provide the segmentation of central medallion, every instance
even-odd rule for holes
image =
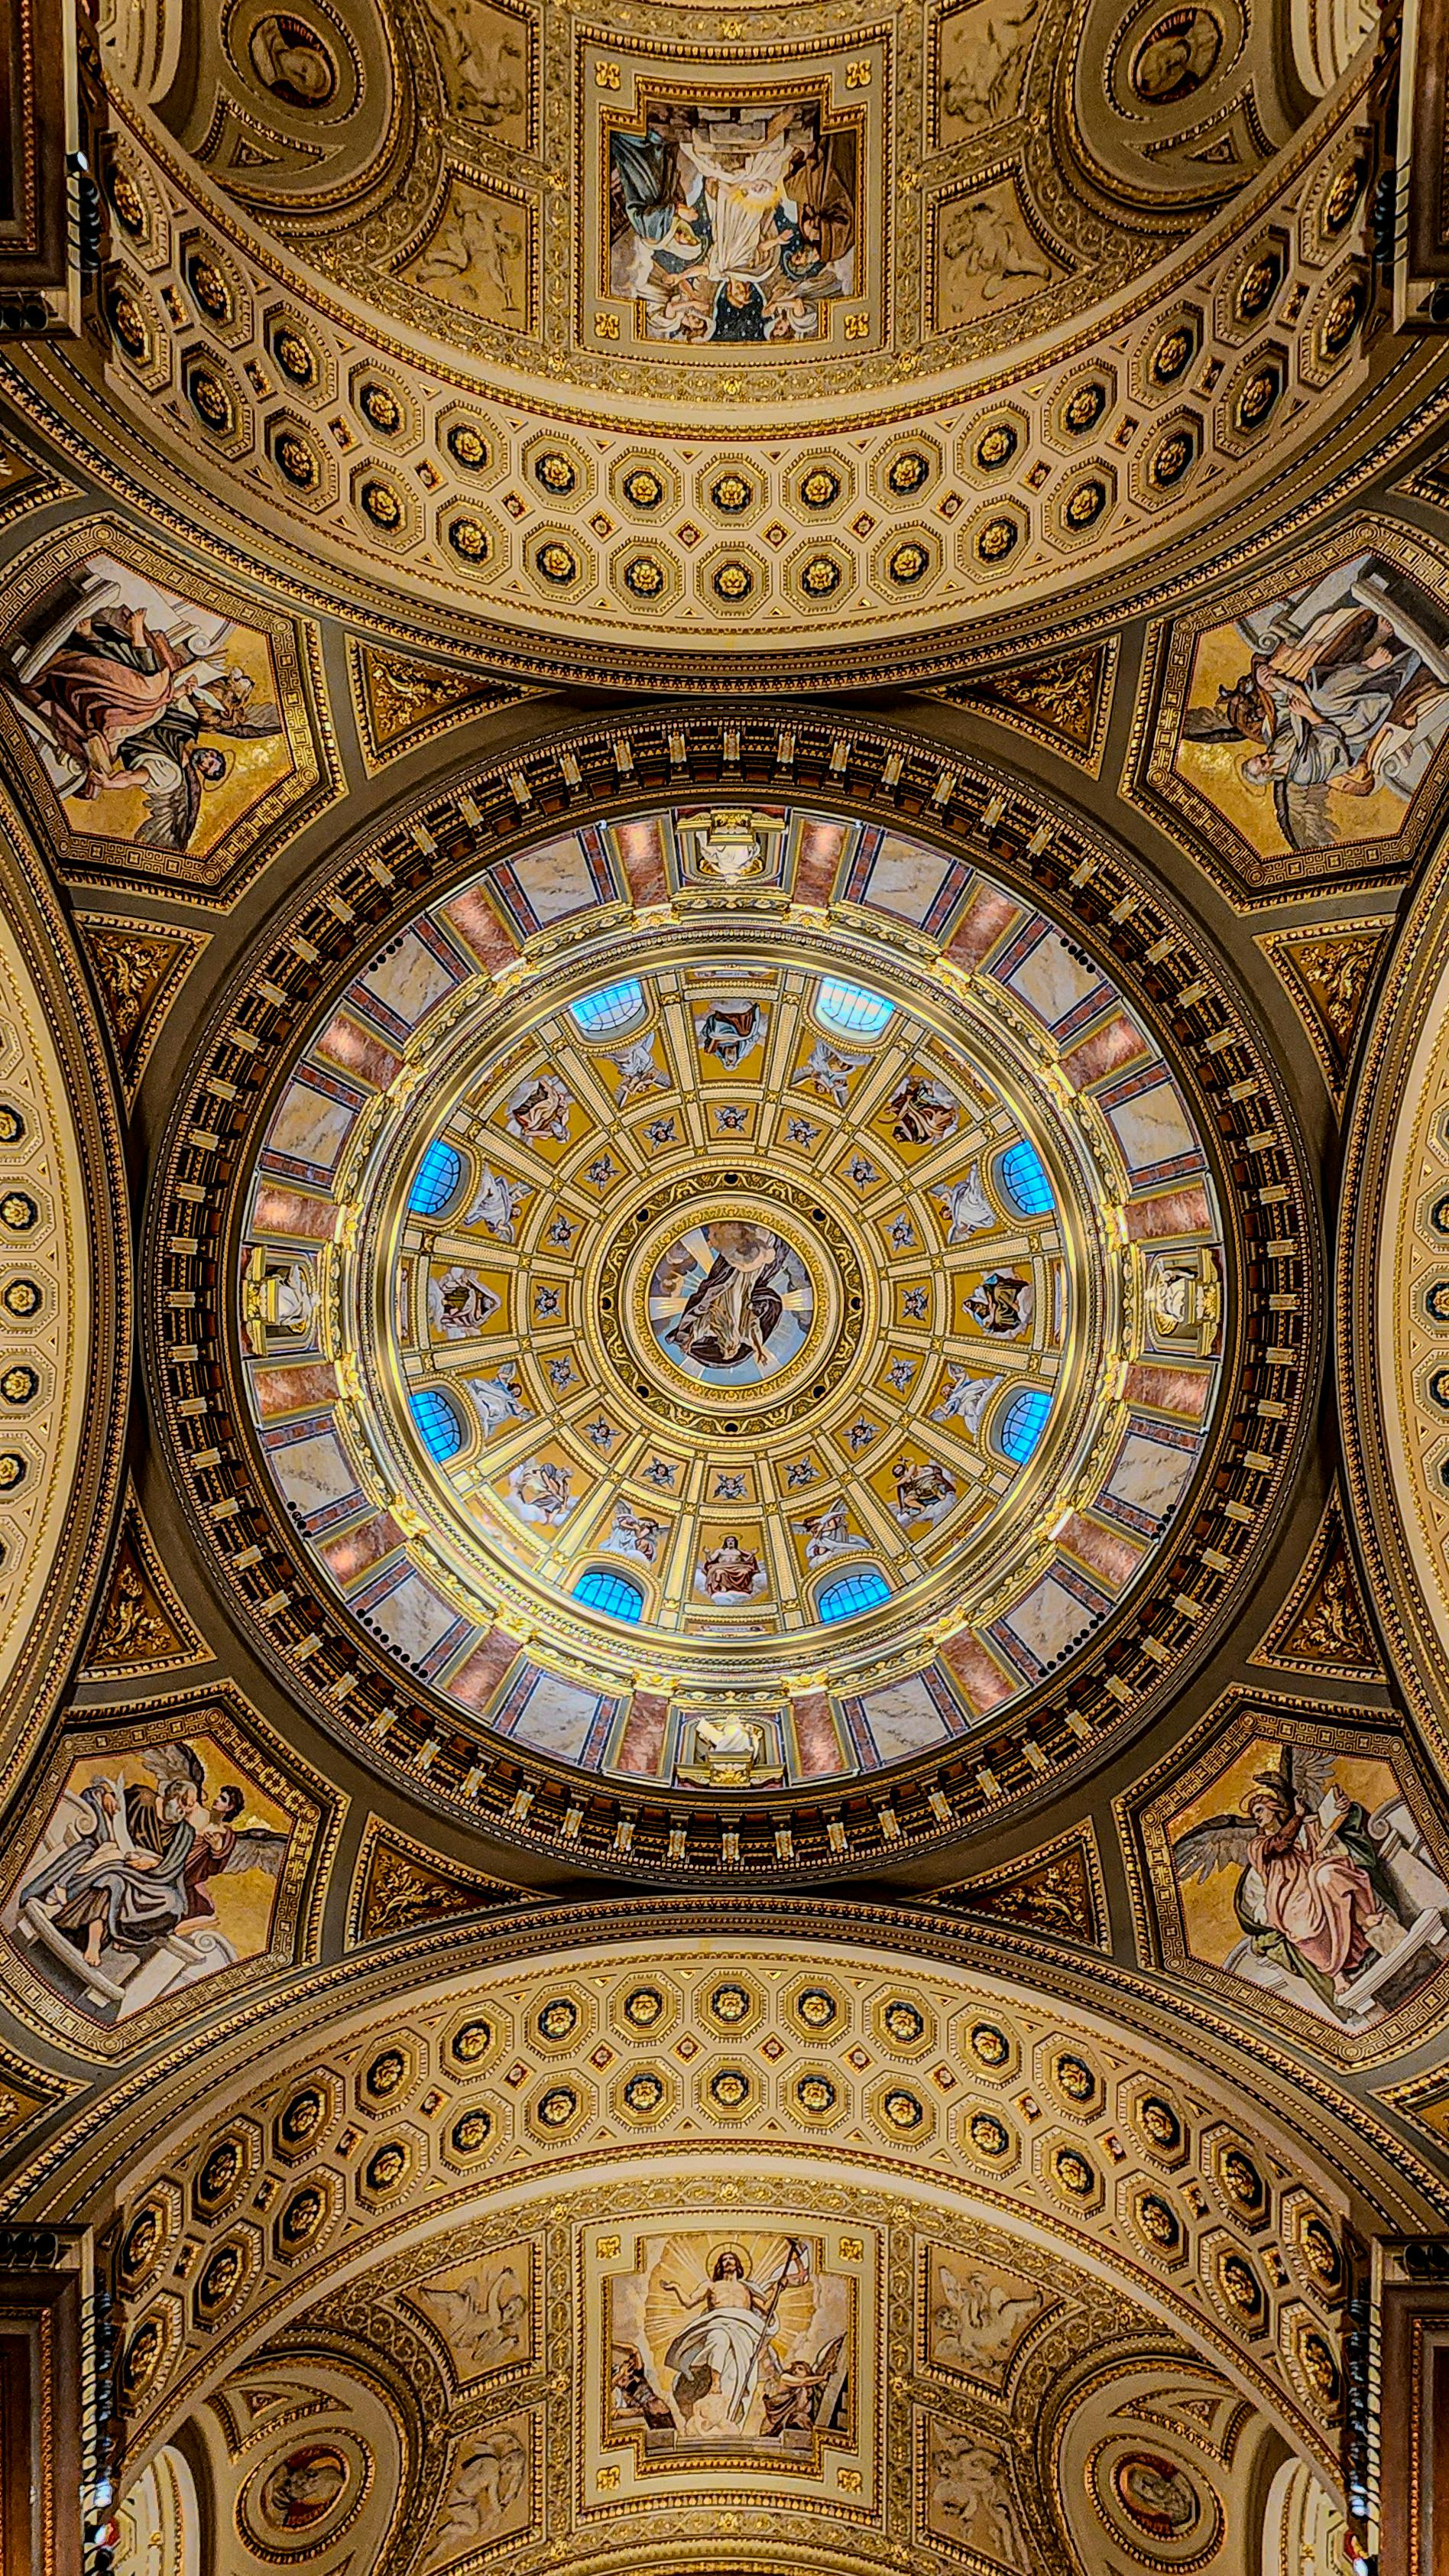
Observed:
[[[603,1341],[625,1391],[653,1417],[662,1412],[677,1422],[706,1424],[714,1434],[744,1434],[782,1425],[833,1394],[860,1347],[868,1303],[857,1253],[838,1217],[812,1190],[760,1170],[713,1170],[679,1175],[653,1193],[614,1234],[603,1257],[596,1290]]]
[[[811,1268],[774,1225],[758,1217],[741,1215],[686,1227],[671,1241],[653,1269],[646,1290],[646,1312],[655,1343],[665,1358],[689,1377],[709,1386],[745,1390],[768,1380],[794,1360],[807,1340],[817,1300]]]

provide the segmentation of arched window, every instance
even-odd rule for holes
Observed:
[[[854,984],[826,976],[821,983],[816,1007],[820,1020],[834,1030],[857,1037],[874,1038],[885,1028],[894,1006],[890,1001]]]
[[[1001,1158],[999,1172],[1002,1188],[1021,1214],[1029,1216],[1047,1215],[1054,1209],[1054,1195],[1048,1175],[1034,1147],[1022,1140],[1009,1148]]]
[[[817,1616],[822,1623],[833,1623],[875,1606],[890,1597],[890,1585],[876,1568],[868,1566],[857,1570],[825,1586],[817,1597]]]
[[[425,1151],[409,1193],[408,1206],[409,1212],[426,1217],[436,1216],[456,1194],[463,1176],[463,1158],[453,1147],[440,1140],[434,1140]]]
[[[1000,1447],[1009,1457],[1023,1464],[1031,1457],[1040,1440],[1050,1411],[1051,1397],[1044,1391],[1033,1388],[1016,1395],[1007,1406],[997,1434]]]
[[[575,1586],[573,1597],[586,1606],[600,1610],[612,1618],[632,1623],[640,1621],[644,1605],[644,1594],[637,1584],[606,1569],[588,1569]]]
[[[461,1421],[451,1401],[436,1389],[425,1388],[410,1394],[409,1402],[414,1421],[431,1456],[440,1463],[449,1459],[462,1447],[464,1436]]]
[[[641,983],[631,978],[612,984],[568,1005],[570,1013],[585,1036],[598,1036],[615,1033],[631,1025],[642,1016],[646,1003]]]

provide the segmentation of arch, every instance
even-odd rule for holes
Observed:
[[[202,2538],[200,2505],[193,2471],[178,2444],[168,2442],[151,2459],[121,2501],[118,2518],[120,2537],[115,2576],[202,2576]]]
[[[581,1032],[588,1038],[614,1037],[635,1026],[645,1015],[646,1003],[643,985],[636,978],[625,978],[609,984],[570,1003],[568,1011]]]
[[[1048,1175],[1035,1146],[1022,1138],[1002,1152],[997,1165],[998,1182],[1004,1197],[1017,1213],[1028,1217],[1049,1215],[1055,1208],[1055,1195]]]
[[[859,1040],[874,1040],[883,1033],[896,1007],[891,1001],[863,986],[836,977],[826,976],[821,979],[815,1006],[816,1017],[833,1033]]]
[[[890,1598],[892,1587],[882,1571],[872,1563],[854,1567],[846,1574],[828,1579],[816,1592],[816,1613],[822,1624],[831,1624],[856,1615]]]
[[[440,1464],[455,1456],[464,1445],[464,1428],[453,1400],[434,1387],[411,1390],[408,1400],[410,1412],[429,1454]]]
[[[475,2244],[511,2248],[516,2290],[544,2222],[574,2231],[577,2278],[628,2273],[639,2233],[713,2228],[715,2243],[749,2231],[764,2263],[793,2230],[811,2236],[827,2270],[840,2256],[822,2225],[865,2239],[887,2219],[916,2233],[918,2257],[899,2274],[896,2327],[951,2304],[963,2279],[999,2281],[998,2325],[1034,2326],[1032,2283],[1093,2282],[1118,2319],[1115,2349],[1213,2380],[1229,2409],[1245,2400],[1332,2496],[1337,2470],[1336,2409],[1302,2365],[1310,2338],[1337,2350],[1342,2312],[1295,2248],[1306,2211],[1337,2233],[1358,2215],[1332,2171],[1262,2103],[1162,2040],[1126,2037],[1121,2020],[907,1945],[756,1935],[715,1954],[654,1918],[635,1933],[436,1975],[437,1932],[397,1960],[393,1994],[319,2015],[259,2062],[252,2024],[202,2116],[191,2100],[176,2126],[138,2124],[132,2173],[116,2168],[120,2224],[194,2205],[197,2180],[223,2137],[251,2140],[257,2181],[271,2177],[269,2229],[326,2181],[324,2220],[292,2263],[244,2268],[218,2318],[200,2304],[213,2250],[234,2234],[234,2210],[203,2218],[191,2289],[178,2304],[163,2265],[128,2291],[121,2327],[133,2457],[143,2463],[239,2368],[259,2373],[270,2347],[320,2350],[385,2262],[388,2314],[435,2270],[446,2287]],[[1272,2240],[1290,2249],[1287,2276],[1262,2264],[1263,2222],[1224,2182],[1226,2152],[1261,2179]],[[1217,2287],[1225,2249],[1259,2282],[1264,2307],[1246,2326]],[[578,2369],[593,2368],[602,2311],[585,2300],[566,2329]],[[883,2353],[861,2354],[861,2404],[891,2404]],[[957,2289],[917,2290],[928,2243],[941,2243]],[[306,2170],[296,2160],[289,2105],[305,2096],[314,2124]],[[1080,2360],[1062,2351],[1040,2391],[1041,2418]],[[1179,2164],[1200,2186],[1186,2195],[1171,2180]],[[687,2088],[691,2134],[678,2127]]]
[[[1031,1387],[1010,1395],[1000,1407],[993,1428],[993,1437],[998,1448],[1016,1464],[1025,1464],[1033,1455],[1041,1440],[1051,1411],[1052,1397],[1046,1390]]]
[[[606,1567],[589,1567],[573,1586],[573,1598],[584,1606],[595,1608],[612,1618],[631,1623],[637,1622],[642,1616],[646,1595],[640,1584]]]
[[[409,1213],[433,1220],[441,1215],[457,1197],[464,1177],[464,1162],[460,1151],[442,1139],[435,1139],[424,1152],[409,1190],[407,1204]]]

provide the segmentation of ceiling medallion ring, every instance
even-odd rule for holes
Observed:
[[[499,1174],[491,1173],[489,1201],[508,1238],[500,1259],[528,1266],[543,1252],[543,1281],[559,1276],[556,1229],[562,1207],[571,1264],[578,1244],[581,1286],[567,1358],[552,1361],[572,1385],[585,1348],[612,1376],[622,1418],[650,1439],[668,1427],[694,1451],[704,1442],[719,1453],[718,1499],[742,1484],[727,1462],[771,1435],[875,1437],[858,1408],[882,1332],[888,1329],[873,1277],[884,1248],[866,1233],[844,1174],[814,1169],[809,1183],[741,1163],[733,1137],[715,1135],[707,1153],[675,1153],[659,1181],[638,1180],[604,1225],[587,1187],[570,1199],[565,1165],[509,1192],[525,1201],[504,1213]],[[581,1613],[559,1594],[561,1540],[536,1570],[477,1524],[472,1508],[478,1468],[459,1481],[420,1456],[410,1406],[419,1367],[434,1384],[425,1348],[395,1343],[395,1317],[410,1302],[415,1315],[435,1295],[420,1271],[412,1287],[400,1286],[394,1269],[419,1229],[404,1207],[408,1183],[429,1137],[443,1134],[494,1081],[488,1067],[517,1066],[527,1033],[566,1022],[579,996],[623,973],[638,960],[637,938],[617,917],[580,956],[571,944],[539,962],[538,980],[488,1004],[470,1042],[459,1045],[463,1022],[446,1007],[438,1013],[428,1047],[399,1087],[403,1115],[389,1124],[381,1103],[360,1127],[336,1182],[349,1209],[337,1257],[341,1280],[328,1299],[338,1314],[336,1347],[359,1377],[345,1435],[427,1554],[429,1578],[465,1616],[484,1602],[518,1635],[536,1637],[562,1672],[624,1693],[638,1686],[662,1649],[660,1637]],[[1038,1558],[1049,1553],[1049,1527],[1083,1479],[1101,1472],[1121,1404],[1101,1405],[1132,1300],[1099,1198],[1107,1182],[1099,1140],[1074,1102],[1082,1132],[1061,1121],[1024,1014],[1004,994],[993,1012],[977,997],[929,981],[920,956],[886,928],[841,920],[830,929],[698,912],[670,932],[656,931],[649,949],[661,981],[703,955],[792,979],[848,961],[896,998],[891,1007],[945,1047],[970,1046],[1051,1171],[1054,1232],[1064,1248],[1061,1358],[1049,1420],[1035,1453],[1011,1475],[1012,1518],[999,1508],[988,1515],[970,1550],[971,1579],[984,1602],[1009,1583],[1024,1529]],[[635,1202],[663,1211],[648,1236],[651,1247],[680,1230],[671,1213],[703,1208],[701,1193],[720,1181],[791,1206],[807,1266],[824,1260],[843,1325],[854,1324],[815,1365],[816,1336],[790,1364],[791,1395],[775,1402],[775,1378],[764,1380],[753,1406],[733,1369],[713,1388],[678,1369],[644,1322],[650,1275],[633,1260]],[[955,1559],[950,1566],[903,1568],[896,1595],[832,1641],[834,1668],[880,1679],[911,1667],[915,1623],[959,1617]],[[812,1665],[809,1609],[803,1638],[754,1641],[739,1630],[673,1647],[670,1668],[685,1690],[779,1690],[785,1672]],[[893,1449],[900,1470],[891,1515],[899,1527],[903,1500],[920,1503],[925,1521],[951,1498],[950,1469],[916,1467],[901,1425]],[[828,1521],[829,1489],[806,1494],[790,1527],[801,1536],[812,1514],[820,1530],[806,1561],[820,1564],[838,1543],[846,1556],[871,1554],[868,1532]],[[490,1384],[472,1392],[495,1408],[494,1386],[506,1387],[505,1428],[532,1417],[518,1373],[529,1368],[526,1341],[498,1345],[511,1377],[490,1362]],[[530,1521],[552,1522],[563,1460],[551,1457],[536,1468],[519,1461],[531,1487],[527,1494],[510,1479],[509,1498]],[[631,1557],[658,1546],[660,1501],[636,1485],[625,1501]],[[450,1272],[459,1296],[473,1296],[456,1264],[468,1245],[448,1230]],[[942,1397],[961,1372],[961,1346],[948,1338],[947,1367],[935,1390]],[[940,1223],[929,1192],[914,1207],[923,1236]],[[730,1225],[739,1202],[721,1196],[709,1204]],[[593,1552],[613,1547],[607,1528],[595,1524]],[[940,1317],[928,1338],[939,1349]]]
[[[670,1421],[742,1439],[786,1425],[809,1405],[824,1402],[859,1358],[873,1324],[865,1273],[850,1239],[814,1190],[755,1168],[725,1174],[726,1190],[699,1191],[715,1174],[681,1175],[622,1223],[606,1247],[591,1302],[600,1316],[600,1336],[626,1391],[658,1407]],[[680,1338],[685,1300],[672,1279],[685,1262],[723,1249],[756,1266],[771,1259],[771,1234],[784,1257],[767,1272],[766,1297],[781,1304],[754,1346],[737,1358],[700,1324],[692,1357]]]
[[[1231,1263],[1224,1317],[1224,1357],[1234,1378],[1249,1355],[1269,1366],[1270,1420],[1242,1434],[1224,1412],[1208,1443],[1218,1478],[1195,1484],[1194,1548],[1165,1560],[1168,1592],[1190,1591],[1193,1623],[1155,1589],[1121,1611],[1078,1665],[1068,1707],[1055,1680],[1028,1695],[1023,1709],[988,1721],[954,1759],[915,1758],[892,1795],[901,1833],[915,1845],[946,1838],[1088,1758],[1100,1732],[1116,1733],[1138,1705],[1155,1707],[1182,1655],[1217,1633],[1226,1596],[1267,1544],[1265,1510],[1300,1439],[1306,1382],[1293,1375],[1318,1354],[1318,1317],[1306,1264],[1316,1245],[1315,1220],[1272,1078],[1196,946],[1156,889],[1143,889],[1125,856],[1063,816],[1047,862],[1025,852],[1042,800],[973,843],[960,830],[994,787],[951,772],[952,815],[926,827],[945,849],[991,846],[998,878],[1022,888],[1040,887],[1073,936],[1104,937],[1174,1025],[1173,1056],[1190,1097],[1200,1097],[1195,1065],[1205,1067],[1228,1143],[1208,1156],[1234,1243],[1258,1243],[1256,1278],[1294,1292],[1267,1305]],[[649,1874],[648,1812],[616,1791],[580,1811],[519,1744],[498,1753],[474,1719],[399,1706],[370,1643],[339,1623],[257,1490],[254,1470],[215,1397],[233,1371],[229,1330],[211,1363],[161,1372],[148,1351],[158,1407],[181,1451],[201,1533],[220,1555],[261,1557],[233,1582],[238,1595],[265,1610],[255,1637],[329,1725],[365,1747],[414,1794],[452,1814],[479,1811],[502,1838],[563,1850],[585,1822],[578,1859],[613,1832],[613,1866]],[[169,1284],[196,1283],[197,1199],[214,1197],[261,1105],[255,1044],[270,1054],[280,997],[317,986],[283,934],[260,984],[229,1004],[241,1035],[222,1025],[198,1067],[196,1097],[179,1105],[169,1152],[171,1187],[158,1193],[150,1256],[161,1265],[157,1313]],[[388,892],[399,878],[430,890],[457,880],[479,846],[440,802],[370,845],[336,881],[350,915],[400,929],[411,906]],[[723,1857],[769,1878],[812,1867],[869,1866],[879,1838],[844,1816],[844,1845],[827,1841],[818,1798],[790,1793],[785,1847],[756,1851],[754,1831],[736,1827]],[[314,895],[299,906],[293,933],[345,973],[358,945]],[[245,1077],[238,1107],[216,1145],[192,1132],[208,1077]],[[802,714],[788,794],[823,788],[831,735]],[[719,1868],[721,1818],[705,1812],[669,1856],[670,1866]],[[852,756],[864,779],[848,810],[871,813],[870,776],[903,737],[856,728]],[[936,773],[926,752],[911,748],[909,792],[922,816]],[[591,777],[616,735],[570,737]],[[502,772],[472,782],[486,815],[506,784]],[[636,769],[658,729],[651,717],[630,734]],[[511,808],[499,854],[528,844]],[[625,816],[649,801],[642,790],[609,804]]]

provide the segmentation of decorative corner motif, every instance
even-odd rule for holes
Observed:
[[[37,2066],[8,2050],[0,2049],[0,2150],[9,2164],[21,2143],[50,2112],[85,2089],[81,2081],[61,2077],[50,2069]]]
[[[1430,1790],[1395,1720],[1306,1700],[1234,1691],[1114,1806],[1128,1875],[1139,1958],[1349,2065],[1383,2063],[1442,2027],[1449,1994],[1449,1845]]]
[[[1401,2082],[1378,2088],[1376,2098],[1431,2142],[1440,2155],[1449,2147],[1449,2068],[1442,2065],[1425,2070]]]
[[[211,1661],[211,1649],[185,1611],[156,1548],[132,1488],[128,1488],[107,1591],[83,1656],[79,1678],[85,1682],[127,1680]]]
[[[1375,1643],[1373,1628],[1353,1566],[1343,1524],[1341,1505],[1336,1495],[1330,1499],[1297,1582],[1249,1661],[1257,1665],[1327,1677],[1387,1683],[1389,1678]]]
[[[61,501],[80,498],[80,488],[62,476],[16,440],[8,423],[6,437],[0,444],[0,528],[38,508]]]
[[[475,716],[545,693],[497,682],[480,673],[383,650],[365,642],[348,639],[348,667],[351,698],[365,765],[372,776],[390,761]]]
[[[1090,1820],[1003,1869],[982,1874],[936,1892],[935,1901],[951,1911],[984,1917],[1046,1938],[1070,1940],[1104,1951],[1110,1948],[1109,1920],[1096,1835]]]
[[[348,1940],[352,1946],[398,1936],[421,1927],[530,1900],[532,1892],[446,1860],[373,1814],[367,1820],[354,1872],[348,1907]]]
[[[1326,922],[1307,929],[1286,929],[1258,935],[1255,942],[1269,960],[1293,1004],[1321,1066],[1335,1107],[1341,1109],[1367,999],[1393,926],[1390,917],[1380,915]]]
[[[939,700],[985,716],[1068,758],[1095,778],[1099,773],[1112,703],[1119,646],[1116,637],[954,682],[931,693]]]
[[[177,994],[209,940],[210,934],[166,928],[115,915],[78,913],[75,918],[76,932],[92,970],[107,1023],[114,1039],[126,1108],[134,1104],[147,1063]]]

